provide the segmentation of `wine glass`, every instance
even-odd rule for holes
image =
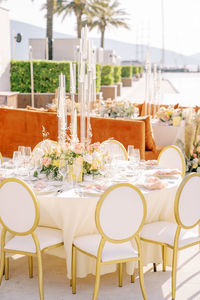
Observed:
[[[134,157],[134,145],[128,145],[128,157],[130,161],[132,161]]]
[[[22,162],[22,156],[20,151],[14,151],[13,154],[13,161],[15,168],[15,173],[17,173],[17,170]]]
[[[138,166],[140,161],[140,149],[134,149],[133,153],[134,152],[133,158],[134,162],[134,163],[137,167]]]
[[[68,172],[69,166],[68,168],[68,163],[64,158],[60,158],[59,165],[59,172],[62,176],[62,188],[64,184],[64,181]]]

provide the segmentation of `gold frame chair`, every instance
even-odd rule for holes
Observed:
[[[0,161],[2,165],[3,163],[3,157],[0,151]]]
[[[182,169],[181,174],[182,178],[184,178],[186,170],[186,166],[184,157],[182,152],[179,147],[178,147],[174,145],[170,145],[165,147],[164,147],[160,153],[159,154],[157,161],[158,161],[158,166],[159,164],[159,162],[164,152],[168,149],[173,149],[178,152],[179,155],[181,159],[182,165]]]
[[[200,178],[200,174],[193,173],[184,178],[177,191],[175,198],[174,206],[174,210],[175,218],[177,223],[177,227],[174,240],[174,245],[169,244],[144,238],[142,236],[142,232],[140,238],[143,241],[156,244],[161,245],[162,249],[162,262],[163,266],[162,267],[164,273],[166,270],[166,249],[167,247],[173,250],[172,271],[172,300],[175,300],[176,290],[176,272],[177,266],[178,250],[182,250],[200,243],[200,240],[197,241],[183,246],[179,247],[178,242],[179,244],[179,239],[181,231],[181,229],[191,229],[198,225],[199,224],[200,226],[200,219],[193,224],[189,226],[182,223],[179,211],[179,202],[181,194],[185,186],[190,179],[194,177],[199,177],[199,180]],[[148,227],[148,224],[144,225]],[[200,184],[200,180],[199,181]]]
[[[120,142],[116,140],[115,140],[110,139],[106,140],[100,144],[103,145],[105,143],[114,143],[118,145],[123,151],[124,155],[124,159],[127,160],[128,160],[128,155],[126,150],[123,144]]]
[[[123,263],[133,261],[138,261],[139,269],[139,277],[140,285],[142,293],[144,300],[147,300],[146,291],[145,292],[143,272],[142,256],[141,241],[140,243],[139,233],[143,227],[147,211],[145,199],[143,195],[139,189],[131,184],[127,183],[120,183],[122,184],[117,184],[113,186],[106,190],[100,198],[97,204],[95,214],[95,220],[97,229],[101,236],[101,240],[98,248],[97,257],[79,248],[73,243],[72,246],[72,293],[76,295],[76,250],[77,250],[87,255],[96,259],[96,274],[95,285],[92,299],[95,300],[97,299],[98,295],[100,280],[100,271],[101,265],[114,264],[118,263],[118,274],[119,286],[122,287],[122,271]],[[113,239],[109,238],[104,232],[101,226],[100,221],[100,214],[101,208],[105,198],[115,189],[124,186],[129,187],[138,193],[142,201],[143,207],[143,217],[139,227],[135,233],[127,238],[121,240]],[[102,253],[106,242],[117,244],[123,243],[131,240],[135,239],[137,245],[138,251],[138,256],[124,259],[107,261],[103,262],[102,259]],[[134,271],[132,276],[131,274],[131,282],[134,282]]]
[[[3,226],[1,234],[1,250],[0,273],[0,286],[2,281],[4,269],[5,269],[5,280],[9,279],[9,259],[6,255],[6,253],[28,255],[29,277],[32,278],[33,276],[33,256],[36,256],[38,261],[38,276],[39,286],[40,300],[44,300],[43,280],[42,259],[41,255],[44,251],[56,248],[64,245],[64,241],[42,249],[40,249],[40,245],[38,237],[35,231],[36,227],[37,228],[40,216],[40,211],[35,195],[26,183],[19,179],[15,178],[8,178],[0,183],[0,189],[8,182],[16,182],[22,185],[28,192],[32,198],[35,210],[35,219],[33,224],[31,228],[27,231],[23,232],[19,232],[15,231],[7,226],[2,219],[0,211],[0,222]],[[29,252],[11,249],[6,249],[5,241],[6,233],[9,232],[15,236],[22,236],[31,235],[35,244],[36,252]]]
[[[53,140],[47,139],[45,139],[43,140],[36,145],[35,146],[32,151],[32,153],[44,143],[48,141],[53,144],[56,145],[58,145],[58,142]]]

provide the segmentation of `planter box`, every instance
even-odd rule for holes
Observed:
[[[123,87],[132,87],[132,78],[122,78],[122,83]]]
[[[55,97],[55,93],[35,93],[34,96],[34,106],[37,108],[46,108],[47,105],[52,103],[52,101]],[[28,104],[30,107],[31,105],[31,93],[22,93],[18,95],[18,101],[17,106],[13,106],[15,107],[22,108],[26,108]],[[101,98],[101,93],[97,93],[96,98],[99,99]],[[78,94],[75,94],[75,101],[78,102]],[[66,97],[67,95],[70,99],[70,94],[68,93],[66,93]]]
[[[117,95],[117,86],[115,85],[112,85],[108,86],[101,86],[101,88],[102,96],[104,100],[111,99],[116,99]]]
[[[0,92],[0,105],[3,105],[15,108],[19,107],[18,106],[18,98],[19,92]]]
[[[118,82],[117,84],[116,82],[117,88],[117,96],[121,97],[119,96],[121,96],[122,88],[122,82]]]

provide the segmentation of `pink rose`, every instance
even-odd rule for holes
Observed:
[[[81,154],[83,152],[84,148],[84,147],[81,143],[77,143],[74,148],[74,152],[78,154]]]
[[[52,162],[51,158],[47,157],[43,157],[41,160],[42,164],[46,167],[48,167],[51,163]]]
[[[198,155],[194,153],[192,156],[194,157],[192,158],[196,158],[197,156]]]

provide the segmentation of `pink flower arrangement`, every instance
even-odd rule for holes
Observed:
[[[51,164],[52,163],[52,159],[50,157],[46,157],[46,156],[42,158],[41,161],[42,165],[43,165],[48,168]]]
[[[78,144],[75,144],[74,148],[74,152],[77,154],[82,154],[84,150],[84,146],[80,143],[76,143]]]

